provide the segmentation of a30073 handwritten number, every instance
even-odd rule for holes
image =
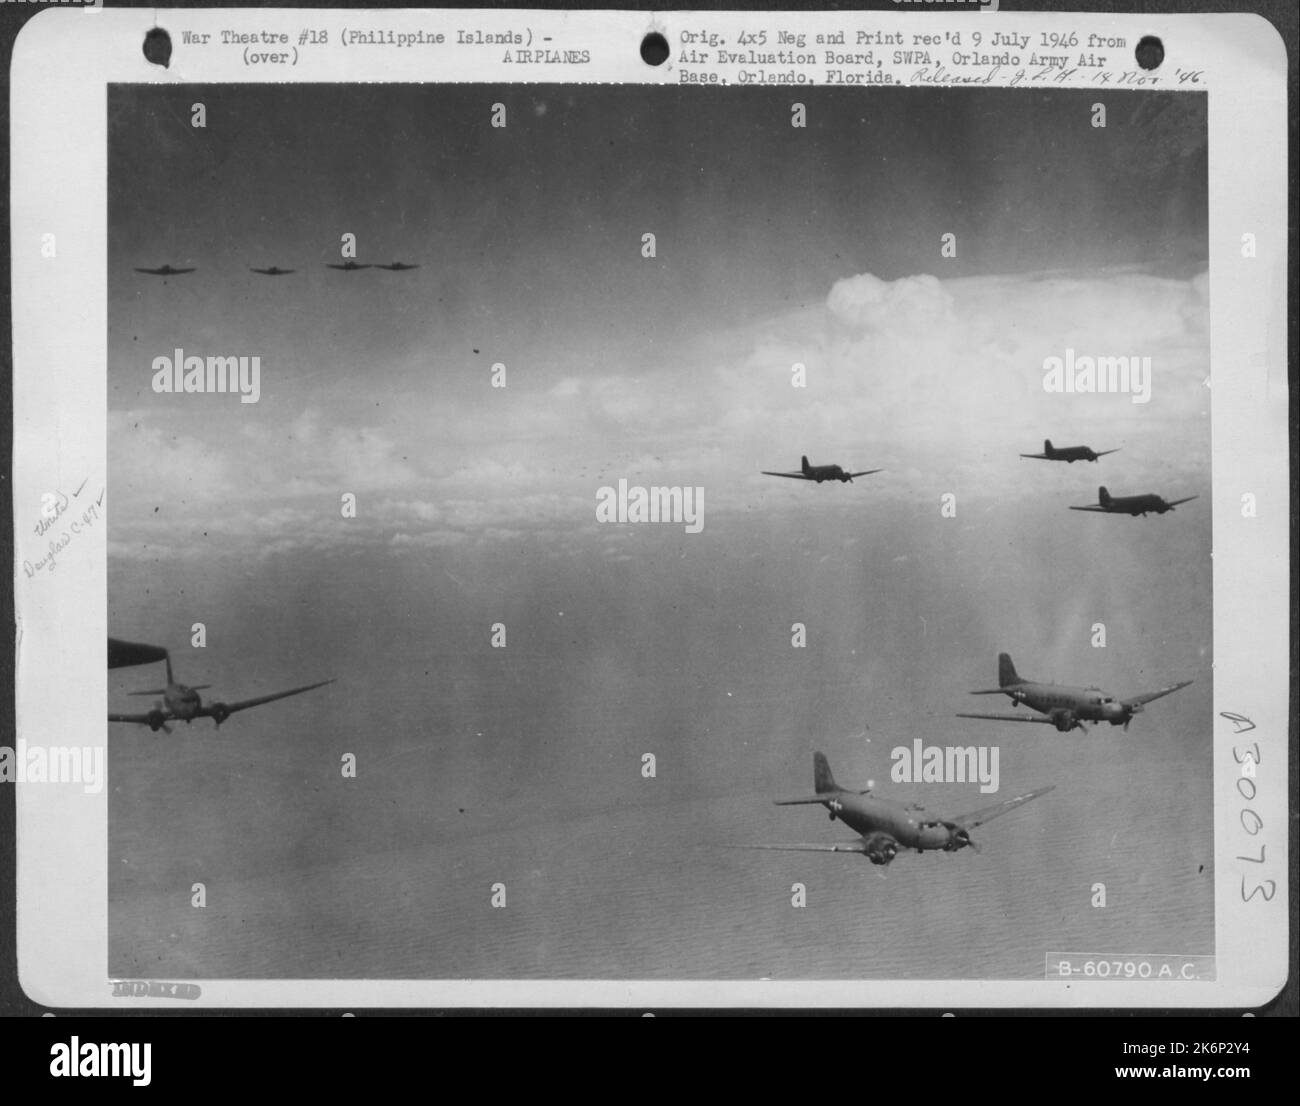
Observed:
[[[1233,758],[1241,770],[1234,784],[1240,796],[1248,803],[1253,802],[1258,792],[1256,780],[1261,760],[1261,753],[1257,741],[1248,746],[1238,746],[1233,749]],[[1249,902],[1260,894],[1265,902],[1272,901],[1276,892],[1276,880],[1264,879],[1248,890],[1247,877],[1243,874],[1241,884],[1241,895],[1244,902]],[[1242,827],[1249,836],[1257,837],[1265,824],[1259,814],[1250,807],[1243,807],[1239,815]],[[1234,724],[1236,735],[1255,729],[1255,724],[1248,717],[1232,712],[1221,712],[1221,716]],[[1258,856],[1239,855],[1236,859],[1251,863],[1264,864],[1266,857],[1266,844],[1260,841]]]

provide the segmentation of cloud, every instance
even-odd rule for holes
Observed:
[[[822,303],[759,319],[747,327],[664,345],[653,368],[637,371],[514,371],[509,387],[418,388],[396,396],[353,393],[346,402],[320,395],[285,420],[266,412],[211,407],[118,412],[109,416],[115,550],[184,546],[261,553],[306,548],[414,550],[535,537],[567,542],[592,533],[596,489],[617,483],[707,486],[711,522],[738,511],[798,509],[804,501],[758,472],[797,465],[799,457],[887,470],[870,478],[872,494],[916,504],[951,489],[993,503],[1007,483],[1008,463],[1046,438],[1124,450],[1123,459],[1161,477],[1208,476],[1208,279],[1177,279],[1123,270],[944,279],[928,273],[888,281],[867,272],[834,282]],[[1079,355],[1150,357],[1154,384],[1149,405],[1132,404],[1128,396],[1049,394],[1043,390],[1044,360],[1072,349]],[[571,337],[572,357],[553,347],[537,352],[549,364],[600,364],[580,335]],[[344,491],[358,496],[358,519],[341,525],[339,506]],[[795,364],[803,365],[806,387],[793,387]]]

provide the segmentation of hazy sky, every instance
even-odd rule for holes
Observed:
[[[790,127],[790,90],[367,88],[115,88],[110,98],[110,631],[172,647],[179,674],[229,699],[336,675],[337,686],[232,719],[186,768],[157,767],[116,727],[109,747],[127,788],[175,776],[165,809],[130,794],[114,805],[114,847],[150,889],[187,878],[181,856],[205,857],[243,878],[472,837],[482,850],[504,823],[552,832],[587,810],[807,789],[811,750],[825,747],[843,780],[887,779],[889,747],[913,740],[1003,743],[1003,790],[1086,778],[1046,726],[972,728],[951,716],[994,680],[999,649],[1030,677],[1100,685],[1122,696],[1195,677],[1194,687],[1153,705],[1132,727],[1169,775],[1134,779],[1134,800],[1164,804],[1150,850],[1058,824],[1063,839],[1092,842],[1070,869],[1081,884],[1112,849],[1139,883],[1192,840],[1209,856],[1210,529],[1205,107],[1202,96],[1107,92],[1107,128],[1091,126],[1096,92],[807,90],[808,128]],[[261,399],[152,393],[152,359],[180,347],[188,354],[261,356]],[[597,523],[596,489],[619,481],[704,488],[704,530]],[[1045,357],[1149,356],[1153,397],[1050,395],[1041,387]],[[1138,520],[1072,513],[1108,489],[1201,497],[1172,515]],[[758,474],[797,467],[800,457],[886,471],[849,485],[807,486]],[[816,835],[817,820],[781,819],[756,802],[754,825],[702,826],[698,835]],[[1019,460],[1045,439],[1123,451],[1090,466]],[[419,263],[411,273],[331,271],[343,232],[357,234],[359,261]],[[335,791],[339,752],[359,750],[384,770],[352,794]],[[1110,785],[1057,800],[1058,816],[1083,818],[1103,800],[1136,817]],[[1127,739],[1106,730],[1095,746],[1118,780]],[[637,790],[640,754],[660,754],[660,791]],[[131,271],[167,262],[199,271],[164,280]],[[193,621],[208,623],[208,649],[187,648]],[[145,679],[115,672],[109,701]],[[808,624],[808,649],[789,648],[794,621]],[[507,624],[509,648],[491,649],[488,627]],[[247,271],[274,264],[298,272],[270,280]],[[1089,647],[1093,622],[1108,624],[1107,648]],[[164,841],[166,873],[140,859]],[[358,518],[340,517],[342,493],[358,495]],[[490,387],[492,363],[506,364],[508,388]],[[496,101],[509,109],[505,130],[488,125]],[[808,387],[791,388],[792,363],[807,365]],[[194,102],[206,104],[207,129],[189,126]],[[957,258],[940,256],[942,234],[956,234]],[[641,257],[643,233],[657,235],[657,258]],[[940,516],[943,494],[956,495],[957,517]]]
[[[787,93],[750,90],[724,100],[705,91],[541,88],[530,91],[388,87],[367,91],[265,86],[239,89],[115,89],[112,102],[110,410],[115,483],[114,554],[136,556],[146,536],[153,550],[190,557],[229,542],[242,554],[341,543],[399,551],[539,528],[591,535],[595,487],[613,478],[706,486],[706,511],[781,509],[791,498],[755,470],[797,466],[799,455],[887,469],[868,494],[932,500],[944,490],[987,495],[1003,470],[989,461],[1038,448],[1042,438],[1127,449],[1113,491],[1206,468],[1205,107],[1200,96],[1112,94],[1107,128],[1092,128],[1091,93],[960,91],[817,92],[805,131],[790,127]],[[152,359],[180,347],[188,353],[260,355],[261,402],[151,394]],[[1067,350],[1152,357],[1155,400],[1044,395],[1042,361]],[[357,234],[360,260],[421,263],[412,273],[330,271],[343,232]],[[361,494],[365,535],[335,522],[341,492]],[[164,282],[130,271],[166,262],[200,271]],[[497,99],[509,107],[509,127],[495,131],[486,120]],[[298,273],[270,280],[246,269],[274,264]],[[190,104],[206,104],[207,130],[190,127]],[[808,365],[808,388],[790,387],[792,363]],[[940,258],[941,234],[957,235],[957,258]],[[494,362],[506,364],[508,388],[489,387]],[[641,234],[656,234],[658,257],[641,258]]]

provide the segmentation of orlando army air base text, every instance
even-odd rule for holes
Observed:
[[[1082,78],[1089,83],[1127,87],[1155,87],[1172,82],[1136,71],[1106,71],[1115,51],[1128,51],[1129,43],[1121,36],[1045,30],[1037,33],[944,31],[928,32],[865,30],[812,33],[781,30],[741,30],[733,42],[721,33],[702,28],[680,31],[676,59],[678,83],[844,85],[941,83],[982,84],[1005,80],[1009,68],[1015,83],[1074,82]],[[1197,74],[1178,74],[1178,83],[1196,83]]]

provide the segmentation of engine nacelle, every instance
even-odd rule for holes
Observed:
[[[211,717],[213,718],[216,725],[219,726],[230,716],[230,711],[226,704],[218,702],[213,704],[210,708]]]
[[[1068,732],[1075,728],[1076,722],[1072,714],[1066,711],[1062,711],[1053,714],[1052,719],[1057,730],[1061,732]]]
[[[155,733],[162,729],[166,721],[166,717],[161,710],[155,709],[149,712],[147,716],[147,720],[151,730]]]
[[[886,834],[877,834],[867,840],[866,856],[873,864],[881,866],[888,865],[896,856],[898,849],[897,842]]]
[[[944,823],[950,832],[949,842],[944,847],[943,851],[954,852],[971,845],[971,841],[968,831],[951,823]]]

